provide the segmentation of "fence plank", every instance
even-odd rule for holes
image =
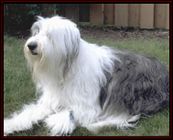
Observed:
[[[91,5],[90,6],[90,23],[96,25],[102,25],[103,24],[103,20],[104,16],[103,15],[104,5],[102,4],[93,4]]]
[[[140,7],[140,28],[145,28],[150,29],[154,27],[154,4],[141,4]]]
[[[167,24],[166,26],[167,22],[167,4],[156,4],[155,7],[155,27],[158,28],[166,28]]]
[[[115,13],[115,19],[114,17],[115,21],[114,22],[115,26],[120,27],[127,27],[128,25],[128,4],[115,4],[115,11],[114,9]]]
[[[113,25],[114,21],[114,5],[112,4],[104,4],[104,24],[106,24]]]
[[[169,29],[169,4],[167,4],[166,7],[166,17],[167,15],[166,22],[166,29]]]
[[[129,4],[129,17],[128,21],[129,23],[129,27],[139,27],[139,23],[140,11],[139,11],[140,9],[140,5],[138,4]]]

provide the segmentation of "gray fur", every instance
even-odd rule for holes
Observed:
[[[114,54],[120,58],[121,62],[115,61],[114,64],[114,71],[111,75],[105,72],[108,80],[107,85],[101,88],[100,97],[100,104],[104,111],[112,111],[113,108],[119,108],[127,110],[131,115],[143,114],[147,115],[153,113],[154,113],[167,106],[169,102],[169,79],[168,72],[165,66],[163,65],[156,59],[130,53],[123,53],[119,52]]]

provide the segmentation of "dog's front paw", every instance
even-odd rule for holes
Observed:
[[[46,125],[50,130],[50,135],[55,136],[55,135],[57,136],[68,135],[72,133],[76,126],[75,125],[74,120],[71,120],[70,116],[70,112],[68,111],[65,111],[61,112],[51,115],[47,118],[46,118],[44,122],[46,123]]]

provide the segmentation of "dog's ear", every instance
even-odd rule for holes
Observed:
[[[65,29],[64,39],[64,43],[67,53],[65,65],[64,70],[64,74],[66,73],[71,66],[73,62],[73,61],[78,55],[80,47],[80,33],[76,25],[77,24],[72,24],[74,25],[73,27],[71,26]]]
[[[78,54],[80,42],[80,33],[78,29],[74,23],[74,27],[69,27],[65,28],[64,40],[64,44],[66,48],[67,52],[70,55],[76,56]]]

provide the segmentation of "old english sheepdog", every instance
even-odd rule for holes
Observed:
[[[140,119],[141,115],[150,115],[169,105],[169,75],[166,67],[157,60],[156,59],[115,49],[105,46],[100,46],[86,42],[80,37],[80,33],[75,23],[65,18],[58,16],[48,18],[38,17],[38,20],[31,27],[32,35],[27,41],[24,47],[24,54],[32,74],[33,80],[36,86],[37,91],[35,92],[39,93],[38,100],[29,105],[25,105],[21,111],[4,120],[4,136],[14,132],[31,129],[33,124],[38,124],[41,120],[50,131],[50,135],[69,135],[79,126],[87,128],[89,131],[96,132],[101,128],[105,126],[110,126],[122,129],[136,126],[136,122]]]

